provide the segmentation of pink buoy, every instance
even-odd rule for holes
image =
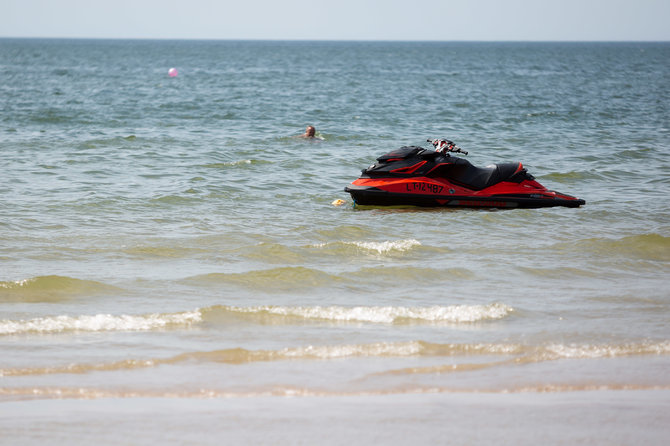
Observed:
[[[168,75],[171,77],[176,77],[178,74],[178,72],[176,68],[170,68],[168,72]]]

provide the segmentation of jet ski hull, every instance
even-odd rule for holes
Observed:
[[[363,206],[408,206],[431,207],[497,208],[503,209],[522,208],[540,208],[561,206],[575,208],[585,204],[584,200],[567,195],[553,192],[556,196],[523,195],[519,196],[509,195],[485,196],[471,196],[401,193],[391,192],[372,187],[351,185],[343,189],[350,194],[355,204]]]

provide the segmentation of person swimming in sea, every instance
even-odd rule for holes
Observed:
[[[315,136],[316,130],[314,126],[308,125],[306,129],[304,134],[300,135],[299,136],[299,137],[304,138],[314,138]]]
[[[295,137],[313,140],[324,140],[324,138],[320,136],[316,136],[316,130],[314,126],[310,125],[308,125],[304,133]]]

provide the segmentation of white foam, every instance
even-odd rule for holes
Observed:
[[[494,303],[487,305],[464,305],[421,307],[398,307],[388,306],[384,307],[366,306],[349,307],[337,306],[294,307],[272,306],[248,307],[230,307],[231,311],[246,313],[266,313],[284,316],[290,316],[302,318],[348,322],[392,323],[404,321],[443,323],[475,322],[485,320],[501,319],[513,312],[513,308],[499,303]]]
[[[180,313],[168,314],[126,315],[112,315],[106,314],[71,316],[64,315],[15,321],[9,320],[0,320],[0,335],[28,333],[56,333],[70,331],[85,331],[89,332],[102,331],[145,331],[163,328],[169,325],[188,325],[202,321],[201,313],[197,311]]]
[[[353,245],[367,250],[379,252],[379,254],[383,254],[395,251],[403,252],[411,249],[416,246],[420,246],[421,244],[418,240],[412,239],[406,239],[406,240],[375,242],[352,242]]]
[[[242,160],[228,162],[224,162],[223,164],[228,166],[232,166],[246,164],[251,164],[252,162],[253,161],[249,159],[246,159]]]
[[[278,355],[283,358],[295,358],[300,359],[305,358],[332,359],[369,356],[373,357],[392,356],[410,356],[420,354],[425,348],[420,342],[406,342],[394,343],[378,342],[380,343],[324,346],[309,346],[297,348],[284,349],[279,351]]]
[[[336,244],[341,244],[351,246],[368,251],[376,252],[379,254],[387,254],[393,252],[404,252],[422,244],[419,241],[414,239],[404,239],[406,240],[386,241],[380,242],[364,241],[342,242],[333,243],[333,242],[319,244],[314,246],[321,248],[327,247]]]
[[[553,344],[546,347],[547,352],[560,358],[592,359],[599,358],[607,358],[634,355],[657,354],[670,354],[670,341],[666,341],[655,343],[635,343],[616,345],[597,345],[585,344],[581,345],[573,344],[566,345],[560,344]]]
[[[29,279],[24,279],[20,280],[4,282],[0,282],[0,288],[8,289],[12,289],[21,288],[26,286],[32,283],[37,281],[37,278],[27,278]]]

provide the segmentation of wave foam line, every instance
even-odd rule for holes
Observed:
[[[351,246],[362,250],[375,252],[379,254],[386,254],[394,252],[405,252],[422,245],[419,241],[414,239],[403,239],[405,240],[387,241],[378,242],[370,241],[336,242],[315,245],[319,248],[329,247],[333,245],[343,245],[346,247]]]
[[[618,345],[598,345],[586,344],[582,345],[574,344],[565,345],[561,344],[555,344],[549,345],[544,348],[546,356],[550,359],[569,359],[573,358],[584,359],[610,358],[635,355],[663,355],[670,354],[670,341],[665,341],[661,342],[629,343]]]
[[[210,168],[221,168],[234,166],[249,165],[255,162],[254,160],[248,159],[242,159],[242,160],[223,162],[206,164],[201,167]]]
[[[475,371],[501,366],[513,364],[519,362],[515,359],[484,363],[468,363],[452,364],[418,367],[413,367],[398,369],[375,373],[374,373],[369,376],[400,375],[429,374],[440,374]]]
[[[130,370],[188,362],[210,362],[239,365],[249,363],[294,360],[325,360],[358,357],[396,357],[426,355],[434,355],[437,351],[429,343],[416,341],[412,342],[359,344],[343,345],[308,346],[275,350],[249,350],[242,348],[234,348],[203,352],[187,352],[168,358],[146,359],[128,359],[114,362],[91,364],[71,364],[60,366],[53,366],[28,368],[0,369],[0,376],[18,376],[60,374],[76,374],[105,371]]]
[[[280,306],[266,306],[244,307],[225,306],[213,307],[205,311],[207,312],[264,317],[273,316],[284,318],[292,318],[340,322],[360,322],[389,324],[400,323],[468,323],[500,319],[510,315],[515,309],[501,303],[494,303],[486,305],[461,305],[422,307],[366,306],[349,307],[339,306],[315,306],[311,307],[299,306],[294,307]]]
[[[438,357],[485,356],[506,356],[511,358],[499,361],[476,364],[470,363],[441,365],[400,369],[377,373],[374,375],[395,375],[430,374],[461,371],[465,372],[485,368],[510,365],[514,366],[560,359],[591,359],[621,357],[640,355],[670,355],[670,342],[631,344],[607,346],[567,346],[573,352],[569,355],[556,353],[557,345],[532,347],[518,344],[440,344],[418,341],[408,342],[382,342],[367,344],[331,345],[294,347],[275,350],[249,350],[242,348],[234,348],[202,352],[186,352],[167,358],[145,359],[128,359],[114,362],[91,364],[75,364],[29,368],[14,368],[0,369],[0,377],[57,374],[76,374],[96,372],[132,370],[187,362],[196,363],[218,363],[234,365],[263,362],[284,361],[302,361],[359,358]],[[594,351],[600,352],[598,356],[594,356]]]
[[[353,245],[366,250],[375,251],[382,254],[394,251],[404,252],[422,244],[419,241],[414,239],[405,239],[407,240],[376,242],[352,242]]]
[[[29,368],[0,369],[0,376],[17,376],[59,374],[76,374],[105,371],[129,370],[189,362],[208,362],[238,365],[249,363],[296,360],[324,360],[369,357],[381,358],[386,357],[443,356],[490,354],[511,354],[519,352],[519,347],[511,345],[483,344],[472,345],[468,344],[437,344],[420,341],[410,341],[408,342],[382,342],[367,344],[354,344],[293,347],[276,350],[249,350],[242,348],[234,348],[202,352],[186,352],[167,358],[141,359],[128,359],[114,362],[91,364],[70,364],[62,366],[53,366]]]
[[[615,358],[631,356],[660,355],[670,355],[670,340],[656,343],[649,342],[620,344],[622,345],[594,345],[586,344],[582,345],[572,344],[568,345],[554,344],[534,347],[510,344],[466,344],[460,345],[438,344],[426,344],[428,350],[433,350],[436,356],[479,354],[488,355],[515,355],[510,359],[500,361],[470,364],[451,364],[397,369],[376,373],[372,375],[393,375],[438,374],[471,371],[501,366],[529,364],[564,359],[574,359],[581,360]]]
[[[125,315],[114,315],[106,314],[71,316],[63,315],[22,320],[0,320],[0,335],[11,335],[27,333],[43,334],[69,332],[128,331],[146,331],[174,326],[195,324],[203,321],[203,316],[215,320],[217,316],[250,317],[259,323],[289,323],[296,320],[306,320],[339,322],[397,324],[408,323],[469,323],[503,318],[513,312],[512,308],[502,304],[495,303],[488,305],[473,305],[422,307],[351,307],[334,306],[324,307],[303,307],[267,306],[245,307],[217,306],[207,309],[167,314]]]
[[[202,318],[200,311],[194,311],[170,314],[151,314],[135,316],[131,315],[120,315],[116,316],[108,314],[84,315],[74,317],[65,315],[14,321],[10,320],[0,320],[0,335],[10,335],[26,333],[39,333],[43,334],[50,333],[72,332],[121,331],[146,331],[163,328],[174,325],[189,325],[200,322]]]
[[[144,389],[130,390],[109,389],[86,387],[0,387],[0,397],[19,399],[74,399],[89,400],[107,398],[129,399],[134,398],[156,398],[216,399],[280,397],[366,397],[392,395],[431,394],[511,394],[534,393],[538,394],[557,393],[621,391],[670,391],[670,385],[620,384],[598,384],[582,385],[560,384],[539,384],[541,385],[495,389],[436,387],[418,386],[356,391],[315,389],[290,386],[276,386],[272,388],[247,391],[202,388],[195,390],[172,391],[168,390],[148,390]]]

